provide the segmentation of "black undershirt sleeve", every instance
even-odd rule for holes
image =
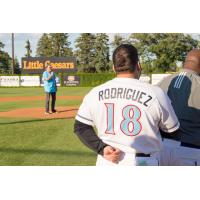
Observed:
[[[93,127],[89,125],[83,123],[75,119],[74,130],[75,133],[84,144],[98,154],[103,155],[103,149],[108,145],[103,142],[96,134]]]
[[[167,133],[165,132],[160,129],[160,131],[162,138],[164,138],[176,140],[180,140],[180,131],[178,128],[176,131],[169,133]]]

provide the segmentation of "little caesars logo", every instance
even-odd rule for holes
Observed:
[[[49,64],[55,69],[74,69],[75,65],[74,67],[74,63],[70,62],[54,62],[47,60],[44,62],[42,62],[38,60],[34,61],[29,61],[25,60],[21,63],[23,64],[23,69],[45,69],[43,68]]]

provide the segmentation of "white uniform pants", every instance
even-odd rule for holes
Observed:
[[[200,166],[200,149],[193,148],[180,146],[175,153],[174,152],[176,158],[178,159],[179,163],[179,165],[184,166]]]
[[[176,150],[180,147],[180,142],[174,140],[168,139],[164,139],[163,142],[163,148],[160,152],[160,165],[163,166],[175,166],[180,165],[179,161],[176,157],[175,154]]]
[[[199,166],[200,164],[200,149],[192,148],[181,146],[181,143],[173,140],[168,139],[164,139],[163,144],[163,149],[160,153],[160,165],[163,166]]]
[[[145,157],[135,157],[137,156],[133,153],[124,153],[118,164],[113,163],[103,158],[103,156],[99,155],[98,155],[97,159],[96,166],[158,166],[159,164],[159,160],[158,156],[154,155],[155,156]]]

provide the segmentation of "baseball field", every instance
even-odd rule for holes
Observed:
[[[57,94],[56,108],[58,112],[54,114],[46,115],[44,113],[44,93],[43,88],[38,88],[0,88],[0,165],[7,166],[86,166],[95,165],[96,155],[82,144],[73,132],[74,117],[80,104],[82,102],[83,96],[92,88],[84,87],[59,88]]]

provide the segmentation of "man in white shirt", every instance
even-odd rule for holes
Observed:
[[[159,87],[144,83],[138,80],[141,73],[141,68],[139,61],[137,49],[133,46],[128,44],[123,44],[116,48],[113,54],[113,67],[117,77],[99,86],[94,88],[85,96],[77,114],[74,127],[75,132],[83,143],[98,154],[96,165],[129,165],[133,166],[140,165],[159,165],[159,159],[158,154],[162,147],[162,141],[160,133],[160,130],[168,134],[175,134],[179,128],[179,123],[168,97]],[[93,127],[97,127],[98,137],[95,133]]]

